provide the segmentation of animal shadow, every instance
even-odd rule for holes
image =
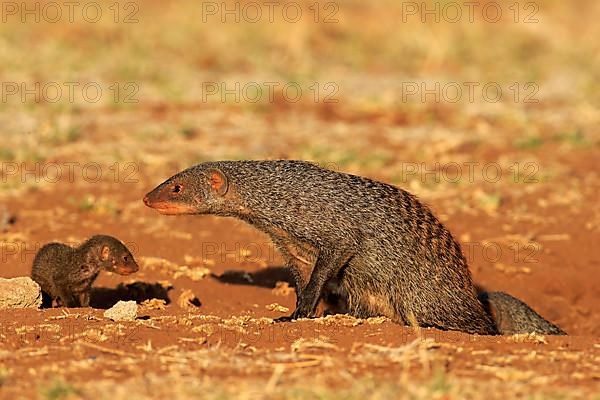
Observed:
[[[253,272],[249,272],[242,270],[228,270],[219,275],[213,274],[210,276],[222,283],[242,285],[258,286],[268,288],[275,288],[277,282],[287,282],[290,286],[294,286],[293,280],[291,275],[287,269],[283,267],[269,267]]]
[[[277,282],[287,282],[291,287],[295,287],[293,279],[288,269],[281,267],[269,267],[253,272],[249,272],[242,270],[228,270],[220,275],[212,274],[212,277],[220,282],[230,284],[258,286],[268,288],[275,288]],[[348,296],[344,289],[341,287],[339,277],[333,277],[325,286],[321,297],[324,307],[323,315],[336,314],[344,314],[348,313]]]
[[[152,284],[140,281],[128,284],[119,284],[115,289],[102,287],[92,288],[90,299],[90,307],[100,309],[109,309],[119,301],[135,301],[138,303],[151,299],[159,299],[163,300],[168,304],[171,302],[168,295],[169,290],[173,287],[165,287],[158,283]]]

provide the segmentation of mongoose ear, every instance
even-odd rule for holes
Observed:
[[[108,259],[110,255],[110,248],[107,246],[103,246],[101,250],[100,257],[101,260],[104,261],[108,260]]]
[[[212,190],[221,196],[225,195],[228,189],[228,180],[224,173],[217,169],[212,169],[208,170],[210,183]]]

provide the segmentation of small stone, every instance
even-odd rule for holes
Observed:
[[[42,303],[42,295],[40,286],[29,277],[18,277],[9,279],[0,278],[0,309],[15,308],[39,308]]]
[[[271,303],[273,304],[266,305],[266,309],[272,311],[276,311],[280,312],[285,313],[289,312],[289,308],[286,307],[278,304],[279,303]]]
[[[162,299],[152,298],[154,299],[148,299],[142,302],[141,306],[148,310],[164,310],[166,307],[166,301]]]
[[[137,315],[137,309],[138,307],[136,301],[119,301],[112,307],[104,312],[104,317],[108,318],[114,321],[131,321],[136,319]]]
[[[276,286],[273,290],[272,288],[272,293],[278,296],[288,296],[292,294],[296,291],[294,287],[290,287],[288,282],[278,281],[277,283],[276,281]]]
[[[177,301],[179,306],[184,309],[191,310],[196,308],[200,306],[201,304],[200,300],[195,296],[191,290],[187,289],[182,292]]]

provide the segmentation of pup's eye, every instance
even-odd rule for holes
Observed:
[[[182,186],[177,184],[173,186],[172,191],[174,193],[180,193],[182,189]]]
[[[124,262],[128,262],[129,260],[128,256],[126,254],[124,257],[123,255],[123,260]]]

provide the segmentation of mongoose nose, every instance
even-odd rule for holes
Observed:
[[[146,195],[143,199],[143,201],[146,206],[150,206],[150,204],[148,203],[150,203],[148,195]]]

